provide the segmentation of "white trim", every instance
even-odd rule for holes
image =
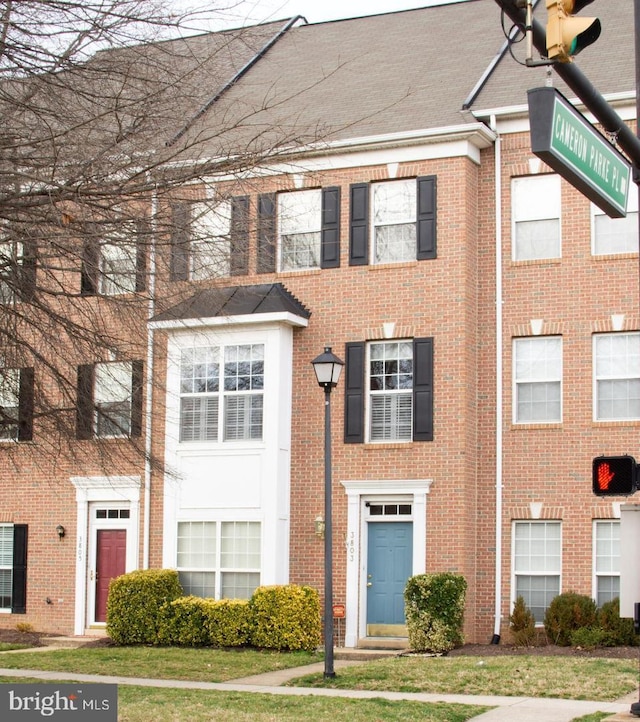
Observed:
[[[89,559],[90,535],[93,529],[90,517],[90,504],[97,502],[120,504],[127,503],[130,510],[130,517],[126,526],[130,532],[127,536],[127,572],[137,568],[139,544],[140,495],[141,481],[139,476],[97,476],[95,477],[71,477],[70,481],[76,490],[77,520],[76,553],[74,634],[80,635],[84,634],[87,617],[88,600],[87,596],[89,571],[88,567]]]
[[[366,516],[363,511],[365,499],[384,496],[386,500],[395,500],[402,497],[411,499],[413,528],[413,575],[426,572],[426,498],[432,482],[431,478],[416,480],[349,480],[341,482],[345,489],[347,498],[346,575],[346,592],[345,647],[356,647],[358,640],[366,635]]]
[[[232,316],[221,316],[201,318],[174,319],[159,321],[152,321],[147,325],[152,329],[162,329],[169,330],[203,328],[222,326],[257,324],[282,323],[297,327],[308,327],[308,319],[302,317],[289,312],[275,312],[271,313],[248,314]]]

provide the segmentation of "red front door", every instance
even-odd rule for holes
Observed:
[[[112,530],[111,529],[97,530],[96,567],[95,612],[95,622],[106,622],[107,603],[109,584],[112,579],[125,573],[126,569],[126,530],[122,529]]]

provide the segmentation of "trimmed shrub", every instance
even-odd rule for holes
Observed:
[[[246,600],[217,600],[190,596],[177,598],[161,608],[158,635],[159,643],[167,645],[192,646],[233,647],[245,645],[248,641],[249,631],[249,606]]]
[[[321,621],[319,596],[316,590],[308,586],[288,585],[261,586],[256,589],[249,602],[251,625],[250,641],[253,647],[282,650],[303,650],[312,651],[319,646],[321,639]]]
[[[520,647],[532,646],[536,640],[535,618],[532,612],[527,606],[522,596],[518,596],[509,619],[510,623],[510,629],[514,644]]]
[[[107,633],[114,642],[121,645],[144,644],[158,644],[158,629],[163,605],[183,595],[176,570],[137,570],[113,579],[110,584],[107,606]]]
[[[444,653],[463,643],[464,604],[467,584],[463,576],[450,573],[416,575],[410,578],[407,583],[404,594],[409,643],[412,650],[422,652]]]
[[[570,646],[572,642],[572,635],[574,631],[584,627],[596,627],[597,609],[596,605],[591,597],[573,592],[565,592],[555,597],[547,609],[545,614],[544,623],[545,631],[550,642],[559,646]]]
[[[598,627],[602,629],[605,634],[604,639],[603,646],[638,646],[639,640],[634,630],[634,621],[630,618],[621,618],[619,611],[619,598],[615,598],[609,602],[605,603],[598,609],[597,616],[597,621]]]

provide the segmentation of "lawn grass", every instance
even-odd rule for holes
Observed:
[[[28,644],[4,643],[0,643],[0,652],[14,650],[25,649],[30,648]]]
[[[332,679],[324,679],[322,674],[305,675],[290,682],[289,686],[322,687],[379,691],[419,692],[476,695],[480,694],[495,695],[564,698],[580,700],[613,701],[636,689],[638,685],[638,663],[634,660],[592,658],[528,656],[491,657],[484,660],[477,657],[421,657],[413,656],[383,659],[343,669]]]
[[[311,719],[339,722],[445,722],[465,722],[486,711],[491,707],[470,705],[435,703],[431,704],[401,700],[332,698],[313,696],[285,696],[268,694],[158,688],[118,685],[118,722],[244,722],[302,722]],[[40,683],[44,680],[22,678],[0,677],[0,683],[12,684],[25,683]]]
[[[294,652],[282,653],[247,649],[237,650],[222,650],[209,648],[151,647],[143,646],[115,647],[60,649],[44,652],[17,652],[0,656],[0,667],[12,669],[31,669],[89,674],[220,682],[282,669],[301,666],[321,661],[323,657],[317,652]]]

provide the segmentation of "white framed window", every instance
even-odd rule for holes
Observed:
[[[404,179],[371,184],[372,221],[372,263],[378,264],[416,260],[417,231],[416,227],[417,213],[417,192],[415,179]]]
[[[513,525],[512,554],[513,579],[512,584],[512,603],[521,595],[528,608],[532,611],[537,624],[542,624],[546,610],[554,597],[560,593],[561,583],[561,523],[557,521],[515,521]]]
[[[594,583],[594,597],[598,607],[620,596],[620,520],[595,520],[593,527],[593,561]]]
[[[413,344],[411,340],[385,342],[373,342],[368,345],[368,365],[369,411],[368,418],[369,440],[373,442],[412,441],[413,424]]]
[[[235,345],[186,348],[182,350],[180,368],[180,442],[261,440],[263,424],[264,362],[264,344],[242,344]]]
[[[19,272],[23,262],[23,243],[13,240],[0,240],[0,305],[10,305],[16,300],[20,284]]]
[[[277,197],[277,209],[280,267],[280,271],[292,271],[321,268],[322,200],[322,191],[318,189],[307,190],[279,193]]]
[[[10,610],[12,606],[13,572],[13,563],[14,558],[13,551],[14,532],[12,524],[0,524],[0,609],[6,610]]]
[[[591,204],[592,253],[594,256],[601,255],[638,253],[639,249],[638,224],[638,194],[634,185],[630,191],[627,206],[627,215],[623,218],[611,218],[595,205]]]
[[[608,420],[633,420],[640,419],[640,332],[620,333],[597,334],[593,336],[594,374],[594,419],[599,421]]]
[[[560,177],[555,174],[542,174],[540,175],[513,178],[511,183],[512,201],[512,258],[517,261],[560,258],[561,254],[561,194]]]
[[[100,248],[100,287],[99,292],[103,295],[111,296],[136,292],[137,274],[137,247],[135,242],[127,241],[124,237],[118,240],[112,240],[101,243]]]
[[[125,437],[131,435],[132,419],[133,385],[133,366],[131,362],[110,362],[96,364],[95,371],[94,401],[95,405],[95,432],[97,437]]]
[[[514,423],[559,423],[562,419],[562,337],[540,336],[514,339],[513,346],[514,401],[513,416]]]
[[[185,594],[216,599],[248,599],[260,584],[261,556],[261,522],[243,521],[180,521],[177,527],[177,569]]]
[[[221,201],[213,205],[209,203],[199,203],[192,206],[191,214],[190,275],[191,280],[197,281],[209,278],[230,275],[231,233],[231,223],[232,207],[230,201]]]
[[[19,433],[19,413],[20,391],[20,369],[1,369],[0,374],[0,440],[17,440]]]

